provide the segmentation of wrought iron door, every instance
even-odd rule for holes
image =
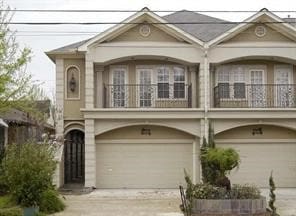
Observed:
[[[66,139],[64,149],[64,158],[65,168],[64,166],[65,174],[65,184],[70,183],[84,183],[85,164],[84,141],[84,133],[78,130],[72,130],[66,135]]]

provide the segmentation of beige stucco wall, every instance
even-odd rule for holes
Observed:
[[[223,42],[222,44],[225,44],[235,42],[254,41],[259,41],[257,42],[264,41],[281,41],[285,42],[288,41],[292,41],[292,40],[288,38],[278,31],[279,30],[273,29],[271,28],[266,25],[264,25],[266,29],[266,35],[262,37],[260,37],[256,36],[255,32],[255,28],[259,25],[253,25],[253,26],[240,33],[232,38],[228,40]],[[262,25],[264,24],[259,24]]]
[[[66,70],[69,66],[74,65],[78,67],[80,71],[80,99],[66,99],[66,95],[65,97],[64,104],[64,119],[78,119],[83,117],[82,113],[80,112],[80,108],[84,108],[85,82],[85,61],[82,59],[64,59],[64,77],[66,77]]]
[[[220,139],[296,139],[296,132],[290,129],[286,128],[269,125],[262,125],[258,124],[260,125],[246,126],[240,127],[228,130],[215,135],[215,139],[219,140]],[[259,128],[263,129],[262,130],[263,134],[258,134],[252,135],[253,129],[257,129]]]
[[[152,25],[148,25],[150,26],[150,35],[146,37],[142,36],[139,32],[142,25],[138,25],[125,32],[119,36],[110,41],[113,41],[111,42],[126,41],[162,41],[171,42],[175,42],[179,41],[175,38],[169,35],[163,31],[156,27]]]
[[[97,136],[96,135],[96,139],[148,139],[191,139],[195,138],[191,135],[181,131],[170,128],[158,126],[148,125],[136,125],[138,126],[133,126],[116,129],[102,134]],[[142,135],[140,131],[144,128],[145,129],[150,129],[151,135]]]

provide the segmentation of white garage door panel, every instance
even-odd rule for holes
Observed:
[[[218,146],[223,147],[232,147],[239,151],[241,159],[241,163],[239,169],[236,171],[232,171],[230,178],[231,178],[232,183],[252,183],[258,186],[263,187],[268,187],[268,182],[271,170],[273,170],[273,174],[275,182],[277,187],[296,187],[296,143],[283,143],[269,144],[265,143],[257,144],[250,143],[248,144],[218,144]]]
[[[175,144],[159,143],[153,144],[143,143],[135,144],[117,143],[115,144],[107,143],[105,144],[97,144],[97,187],[100,188],[177,188],[180,183],[184,184],[184,168],[186,168],[190,174],[192,172],[192,144]]]

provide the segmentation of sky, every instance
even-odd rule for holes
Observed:
[[[191,10],[198,11],[207,10],[216,11],[235,10],[240,11],[245,10],[258,11],[263,8],[267,8],[271,11],[296,11],[296,0],[208,0],[204,1],[194,0],[183,0],[179,1],[165,0],[3,0],[4,4],[8,5],[13,9],[50,9],[67,10],[71,9],[88,10],[140,10],[144,7],[148,7],[151,10]],[[101,32],[110,27],[110,25],[92,25],[88,26],[74,25],[42,26],[11,25],[11,29],[16,30],[16,39],[21,47],[30,47],[33,53],[31,62],[27,66],[27,70],[33,75],[33,79],[39,82],[47,95],[53,97],[55,90],[55,64],[46,56],[44,52],[72,43],[89,38]],[[102,22],[106,21],[111,22],[119,22],[133,13],[57,13],[15,12],[12,21],[27,22]],[[232,21],[242,21],[254,13],[208,13],[208,15]],[[296,12],[291,13],[278,13],[277,15],[281,17],[296,17]],[[165,15],[169,13],[157,13],[160,15]]]

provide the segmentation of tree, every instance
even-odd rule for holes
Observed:
[[[269,182],[270,192],[269,194],[270,198],[268,205],[269,203],[269,209],[270,207],[269,211],[271,214],[271,216],[279,216],[279,213],[278,215],[277,210],[274,204],[276,200],[276,196],[274,192],[276,188],[274,181],[272,171],[271,174],[269,178]]]
[[[27,48],[20,48],[19,44],[16,42],[15,31],[12,31],[9,27],[9,23],[14,15],[10,11],[10,7],[5,5],[1,0],[0,5],[1,12],[0,10],[0,113],[4,113],[12,108],[15,108],[23,111],[30,112],[34,113],[35,109],[34,102],[40,95],[40,90],[39,86],[35,84],[32,80],[32,75],[26,71],[26,64],[30,61],[31,57],[31,50]]]

